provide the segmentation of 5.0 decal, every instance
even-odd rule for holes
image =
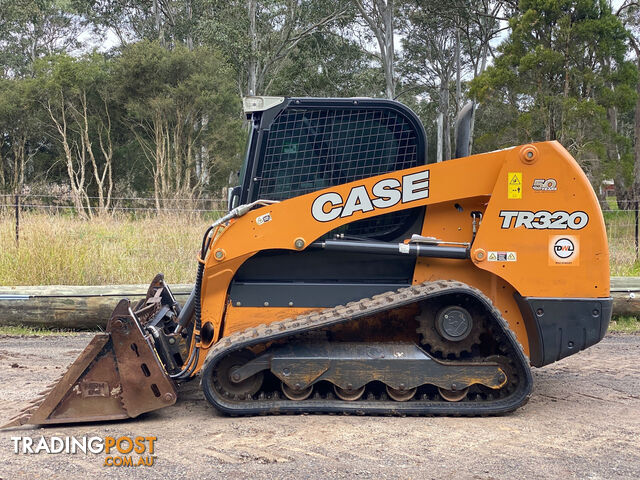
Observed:
[[[535,212],[527,211],[522,211],[502,210],[499,215],[503,219],[501,227],[503,229],[516,228],[523,227],[527,229],[540,229],[563,230],[568,229],[575,230],[579,230],[583,228],[588,224],[589,218],[587,213],[582,211],[569,212],[563,211],[554,211],[556,212],[542,211]]]

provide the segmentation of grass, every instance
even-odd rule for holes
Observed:
[[[20,247],[15,246],[15,219],[11,213],[0,214],[0,286],[35,285],[90,285],[148,283],[156,273],[162,272],[169,283],[191,283],[195,278],[196,256],[204,231],[212,219],[194,215],[149,216],[135,219],[127,216],[109,217],[85,221],[71,216],[24,212],[20,222]],[[604,212],[610,248],[611,275],[630,276],[640,275],[640,262],[635,257],[634,224],[634,211],[611,210]]]
[[[620,276],[636,276],[640,275],[640,261],[636,258],[635,251],[635,212],[631,211],[615,210],[604,212],[604,216],[609,244],[610,257],[611,275]]]
[[[631,210],[619,210],[615,196],[608,196],[606,200],[608,208],[603,214],[606,226],[609,244],[611,272],[611,275],[620,276],[640,276],[640,260],[636,257],[635,248],[635,211]]]
[[[196,257],[203,234],[211,220],[187,215],[181,216],[151,216],[144,218],[114,217],[98,218],[89,222],[74,217],[25,212],[20,218],[20,243],[18,248],[15,241],[15,218],[10,215],[0,215],[0,286],[35,285],[96,285],[149,283],[157,272],[162,272],[169,283],[189,283],[194,281],[196,266]]]
[[[157,272],[163,272],[169,283],[190,283],[194,281],[197,253],[202,235],[212,220],[196,216],[151,216],[143,218],[117,217],[99,218],[89,222],[74,217],[36,213],[26,213],[21,217],[20,246],[16,248],[14,216],[0,214],[0,286],[35,285],[97,285],[134,283],[147,284]],[[612,211],[604,213],[610,242],[612,275],[639,275],[640,263],[635,260],[633,212]],[[69,335],[69,331],[47,330],[30,327],[0,326],[0,334],[20,336],[39,335]],[[619,316],[612,319],[609,331],[629,333],[640,332],[640,320],[636,317]]]
[[[613,332],[626,333],[636,333],[640,332],[640,318],[633,316],[614,316],[611,321],[609,328],[609,331]]]
[[[51,329],[36,328],[28,326],[0,326],[0,335],[17,336],[65,336],[78,334],[76,332],[71,330]]]

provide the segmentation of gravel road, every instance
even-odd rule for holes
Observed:
[[[205,401],[196,381],[183,386],[177,405],[155,412],[133,421],[67,427],[23,428],[0,432],[0,479],[105,478],[414,478],[471,478],[475,479],[518,478],[607,479],[640,477],[640,335],[608,335],[601,343],[584,352],[534,372],[534,393],[527,405],[511,415],[486,418],[412,418],[332,416],[291,416],[239,418],[220,417]],[[0,425],[55,378],[82,350],[92,336],[84,334],[69,336],[39,337],[0,337]],[[14,454],[11,437],[30,435],[33,439],[72,436],[156,436],[153,467],[104,467],[105,454]]]

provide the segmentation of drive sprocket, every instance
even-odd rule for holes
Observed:
[[[481,336],[486,330],[486,320],[483,313],[465,304],[455,305],[438,305],[428,304],[423,306],[421,312],[416,318],[419,324],[416,332],[420,334],[420,340],[421,344],[429,347],[430,353],[440,355],[445,359],[451,356],[457,359],[464,354],[472,354],[473,348],[481,343]],[[457,323],[443,326],[442,322],[450,315],[459,317]]]

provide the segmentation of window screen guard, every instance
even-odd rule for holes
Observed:
[[[262,163],[262,170],[259,174],[258,198],[282,200],[332,186],[397,170],[418,166],[418,151],[416,131],[408,121],[396,111],[384,109],[348,109],[344,108],[330,109],[309,109],[292,107],[282,112],[271,126]]]
[[[283,200],[333,186],[398,170],[414,167],[425,162],[424,153],[420,151],[422,131],[417,131],[414,124],[398,110],[383,105],[358,108],[339,106],[322,108],[291,105],[283,110],[271,124],[257,175],[257,199]],[[407,211],[358,222],[347,226],[342,233],[353,235],[372,236],[395,229],[408,221],[411,212]]]

